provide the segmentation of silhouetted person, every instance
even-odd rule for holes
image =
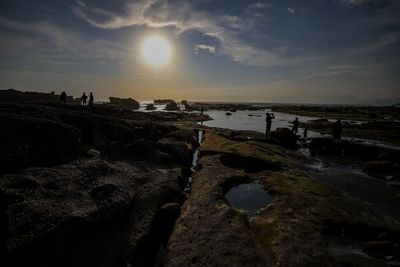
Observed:
[[[204,108],[205,107],[201,106],[201,114],[205,113],[204,112]]]
[[[65,91],[63,91],[60,96],[60,102],[64,104],[66,104],[67,98],[67,93],[66,95]]]
[[[93,92],[90,92],[89,99],[89,106],[92,106],[94,103],[94,97],[92,93]]]
[[[293,126],[292,131],[295,135],[296,134],[298,133],[299,121],[297,116],[293,122]]]
[[[86,92],[84,92],[81,98],[81,101],[82,105],[86,105],[87,103],[87,98],[88,98],[85,93]]]
[[[308,135],[308,128],[306,128],[308,127],[304,128],[303,135],[304,139],[307,139]]]
[[[341,139],[342,127],[342,123],[340,119],[339,119],[333,124],[332,129],[333,138],[336,138]]]
[[[268,135],[271,130],[272,121],[272,117],[270,113],[267,113],[266,120],[266,130],[265,135]]]

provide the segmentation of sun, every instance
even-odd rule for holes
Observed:
[[[165,65],[170,61],[172,52],[169,42],[165,39],[159,36],[151,36],[146,39],[143,43],[142,48],[142,52],[143,60],[148,64],[155,67],[159,67]]]

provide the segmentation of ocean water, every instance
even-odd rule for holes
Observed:
[[[243,111],[229,112],[233,115],[227,115],[225,111],[207,111],[203,113],[208,114],[213,120],[201,122],[204,126],[213,127],[225,128],[235,130],[247,130],[260,132],[265,134],[266,127],[266,123],[265,121],[267,112],[271,112],[271,110],[267,109],[265,110],[251,111],[245,110]],[[292,128],[293,122],[297,116],[300,122],[304,122],[315,119],[319,119],[317,117],[299,116],[283,113],[273,112],[275,119],[272,120],[271,132],[279,128]],[[316,132],[308,131],[308,137],[320,136],[320,134]],[[298,134],[301,135],[303,134],[303,128],[299,128]]]

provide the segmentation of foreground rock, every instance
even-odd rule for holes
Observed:
[[[8,230],[6,242],[1,245],[6,251],[5,255],[7,266],[114,266],[129,262],[152,262],[151,253],[156,254],[160,241],[155,240],[154,248],[146,247],[147,252],[142,245],[151,231],[154,217],[164,203],[181,201],[182,196],[178,187],[179,169],[161,170],[148,170],[118,161],[111,163],[98,159],[91,159],[80,164],[64,165],[54,168],[34,168],[1,177],[0,183],[1,197],[8,205],[2,211]]]
[[[374,256],[371,250],[366,250],[368,255],[349,249],[349,247],[361,247],[366,240],[371,241],[378,239],[395,240],[399,235],[400,227],[398,221],[381,222],[360,202],[321,184],[315,179],[307,175],[295,166],[299,155],[277,146],[250,140],[234,141],[224,136],[207,132],[200,150],[201,157],[198,170],[193,178],[192,192],[182,208],[181,215],[176,224],[167,246],[166,266],[323,266],[387,266],[385,260]],[[259,183],[273,198],[273,202],[253,216],[242,210],[232,208],[224,197],[225,193],[232,187],[243,183]],[[394,253],[391,259],[397,259],[400,255]]]
[[[169,123],[165,123],[162,116],[172,119],[168,113],[158,114],[135,113],[131,111],[95,106],[89,110],[79,106],[28,105],[0,104],[0,120],[5,128],[1,128],[3,138],[0,147],[2,160],[0,182],[0,266],[128,266],[151,266],[156,262],[161,244],[166,244],[170,232],[179,213],[179,207],[184,199],[181,186],[184,172],[191,164],[189,158],[198,144],[195,136],[196,132],[188,129],[181,129]]]

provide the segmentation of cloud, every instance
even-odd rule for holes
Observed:
[[[10,55],[39,58],[42,61],[55,59],[55,62],[72,61],[85,61],[89,60],[93,61],[124,60],[129,50],[123,46],[107,40],[92,38],[88,38],[80,33],[69,30],[46,21],[26,23],[0,18],[0,28],[11,30],[9,33],[2,33],[3,41],[0,45],[0,52]]]
[[[397,70],[400,63],[400,58],[394,59],[378,62],[372,62],[365,64],[345,64],[333,65],[316,72],[311,73],[294,80],[292,81],[300,81],[313,79],[327,77],[343,75],[345,74],[350,75],[365,75],[367,76],[379,74],[386,74],[392,72],[393,74]]]
[[[288,12],[289,13],[294,14],[295,12],[294,8],[290,7],[289,6],[287,10]]]
[[[372,2],[376,0],[337,0],[336,2],[346,7],[352,7],[364,4],[368,2]]]
[[[124,27],[146,25],[152,27],[171,27],[175,28],[178,35],[188,31],[195,31],[214,38],[220,43],[220,53],[229,56],[234,61],[242,64],[254,66],[276,66],[297,64],[309,59],[304,58],[286,57],[280,52],[266,49],[259,49],[254,47],[239,37],[240,35],[254,30],[252,21],[244,19],[238,16],[234,16],[226,14],[218,15],[210,14],[203,11],[196,10],[191,2],[187,1],[181,1],[177,2],[164,0],[140,0],[132,2],[125,3],[125,14],[116,14],[83,4],[78,4],[73,8],[73,12],[80,18],[85,20],[93,26],[104,29],[118,29]],[[245,13],[249,10],[265,9],[270,6],[262,3],[256,3],[245,9]]]
[[[216,54],[216,48],[213,46],[208,45],[204,44],[196,44],[194,48],[195,53],[197,54],[202,50],[204,50],[210,53],[215,54]]]
[[[364,54],[373,52],[381,50],[387,47],[395,44],[399,42],[400,40],[400,34],[396,32],[391,32],[393,33],[388,33],[373,41],[364,45],[351,50],[349,53],[351,55],[360,54]]]

